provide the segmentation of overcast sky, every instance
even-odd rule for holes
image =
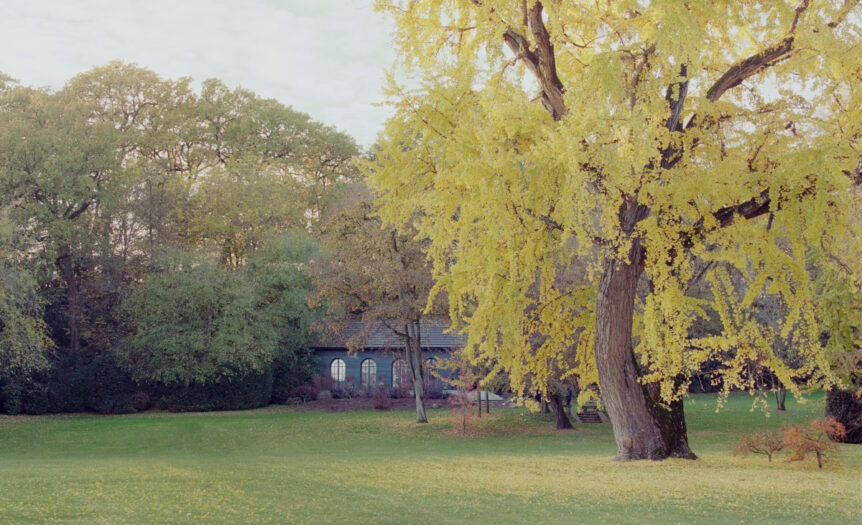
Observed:
[[[390,44],[391,24],[371,9],[372,0],[0,0],[0,70],[25,84],[58,89],[73,75],[114,59],[137,63],[167,77],[189,76],[198,81],[215,76],[232,86],[241,85],[265,97],[272,97],[352,135],[363,146],[371,145],[386,116],[386,109],[374,105],[382,100],[381,89],[384,73],[395,57]]]

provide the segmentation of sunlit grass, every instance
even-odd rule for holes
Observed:
[[[91,523],[221,521],[241,522],[368,523],[537,523],[541,522],[684,523],[861,523],[862,515],[862,446],[840,446],[839,459],[819,471],[814,461],[787,463],[782,456],[770,464],[762,457],[733,457],[731,452],[740,434],[758,429],[806,421],[823,414],[822,395],[802,406],[789,401],[787,413],[774,413],[768,418],[745,396],[737,396],[718,414],[712,397],[700,396],[686,406],[692,446],[701,458],[697,461],[614,463],[615,447],[609,425],[580,425],[576,431],[555,432],[552,420],[518,410],[497,410],[475,423],[475,436],[453,436],[447,410],[431,410],[429,425],[413,425],[410,412],[312,413],[273,408],[244,412],[197,414],[143,414],[128,416],[68,416],[0,418],[0,523],[44,521]]]

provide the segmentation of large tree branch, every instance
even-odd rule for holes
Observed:
[[[682,64],[680,68],[680,77],[682,80],[668,87],[665,99],[669,102],[670,115],[666,123],[667,129],[672,133],[676,131],[682,131],[680,128],[680,120],[687,93],[689,82],[687,75],[687,64]],[[662,169],[669,169],[682,159],[683,153],[682,146],[671,141],[668,146],[663,149],[660,164]]]
[[[794,37],[791,35],[786,37],[781,41],[733,65],[707,90],[706,98],[712,102],[716,101],[728,90],[739,85],[746,79],[774,65],[789,56],[793,47]]]
[[[809,0],[802,0],[795,10],[794,18],[787,36],[778,42],[759,52],[731,66],[707,91],[706,98],[712,102],[716,101],[728,90],[739,85],[748,78],[768,68],[789,57],[792,51],[795,38],[795,31],[801,16],[807,9],[809,5]]]
[[[73,204],[69,205],[64,213],[64,217],[69,220],[73,220],[85,212],[94,202],[95,198],[91,198],[91,199],[82,203],[76,208],[75,208]]]
[[[712,214],[718,223],[720,227],[725,227],[731,224],[737,216],[747,219],[752,219],[767,214],[770,209],[770,202],[769,189],[762,191],[757,197],[736,205],[721,208]]]
[[[542,91],[542,103],[555,120],[559,120],[568,112],[563,98],[564,86],[557,75],[554,48],[542,17],[543,7],[541,2],[537,2],[532,7],[525,11],[524,17],[536,43],[535,48],[531,48],[530,43],[526,37],[511,27],[507,27],[503,35],[504,41],[516,57],[524,62],[539,83]]]

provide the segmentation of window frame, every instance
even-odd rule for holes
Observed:
[[[339,357],[335,357],[330,361],[329,370],[329,374],[336,386],[342,386],[346,379],[346,364],[345,360]],[[336,369],[333,368],[338,364],[338,372],[340,372],[341,377],[340,380],[337,376]]]
[[[376,387],[377,383],[377,364],[375,360],[369,357],[362,360],[360,364],[360,385],[362,388],[369,389]],[[370,370],[365,370],[367,365]]]

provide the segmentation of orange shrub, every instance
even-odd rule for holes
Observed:
[[[761,432],[742,437],[734,451],[734,456],[739,454],[744,455],[749,453],[762,454],[768,457],[769,462],[771,462],[773,454],[783,449],[786,445],[784,437],[779,432]]]
[[[822,468],[823,463],[831,456],[836,447],[832,440],[842,440],[845,434],[845,427],[834,418],[828,417],[823,419],[813,420],[808,427],[800,426],[788,427],[784,429],[784,440],[788,447],[793,450],[793,454],[788,461],[796,461],[803,460],[807,454],[813,453],[817,459],[818,467]]]

